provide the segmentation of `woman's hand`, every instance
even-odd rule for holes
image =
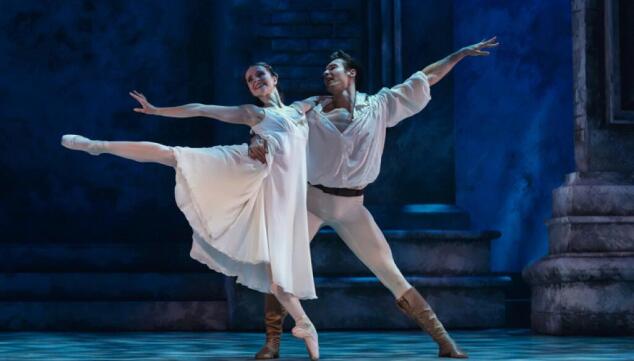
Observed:
[[[143,94],[135,90],[131,92],[128,93],[141,104],[141,108],[134,108],[133,110],[136,112],[142,113],[150,115],[157,115],[158,113],[158,108],[149,103],[146,98]]]
[[[484,51],[481,49],[492,48],[497,47],[499,44],[495,35],[494,37],[487,40],[484,40],[478,43],[462,48],[461,51],[465,56],[486,56],[490,54],[488,51]]]

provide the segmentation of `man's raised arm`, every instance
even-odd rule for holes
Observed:
[[[481,49],[497,47],[498,43],[496,37],[465,47],[454,53],[436,62],[425,67],[422,71],[418,71],[411,76],[402,83],[390,88],[384,88],[376,95],[378,100],[383,106],[383,113],[386,120],[385,126],[392,127],[396,125],[402,120],[419,112],[426,106],[431,99],[430,87],[438,82],[449,73],[452,69],[459,61],[468,56],[486,56],[490,53]]]
[[[428,81],[430,86],[434,85],[447,75],[459,61],[468,56],[486,56],[490,53],[481,49],[497,47],[499,44],[495,36],[493,38],[465,47],[455,52],[444,58],[425,67],[422,71],[427,75]]]

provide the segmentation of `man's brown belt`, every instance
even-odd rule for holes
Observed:
[[[334,188],[328,187],[321,185],[313,185],[309,183],[309,185],[310,185],[321,190],[326,193],[339,196],[348,197],[354,197],[363,195],[364,189],[358,189],[338,188]]]

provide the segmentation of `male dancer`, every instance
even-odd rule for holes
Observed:
[[[407,281],[395,264],[389,245],[370,213],[363,205],[363,189],[378,177],[387,127],[395,126],[402,120],[421,111],[431,99],[429,87],[439,82],[465,56],[481,56],[490,54],[482,49],[496,47],[498,43],[495,37],[466,47],[415,73],[401,84],[390,89],[384,88],[373,96],[356,91],[356,80],[359,70],[355,60],[343,51],[335,51],[323,74],[324,83],[331,96],[320,98],[317,105],[307,114],[310,128],[308,159],[308,178],[309,184],[307,198],[309,237],[313,238],[321,226],[330,225],[352,251],[377,277],[393,294],[399,309],[412,319],[438,343],[440,357],[467,358],[466,354],[460,350],[448,334],[425,299]],[[256,355],[255,359],[269,359],[278,358],[282,326],[286,313],[275,297],[267,294],[265,302],[266,343]],[[250,147],[250,157],[264,161],[265,147],[257,139]]]

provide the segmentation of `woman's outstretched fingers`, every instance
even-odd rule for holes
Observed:
[[[134,98],[141,106],[141,108],[137,108],[139,107],[132,109],[136,112],[138,112],[146,114],[154,114],[154,111],[155,107],[149,103],[143,94],[135,90],[131,91],[133,92],[129,92],[130,96]]]
[[[146,99],[137,92],[135,91],[129,93],[134,99],[140,102],[141,102]]]
[[[129,95],[134,99],[140,102],[141,102],[140,98],[134,93],[133,92],[129,92]]]

